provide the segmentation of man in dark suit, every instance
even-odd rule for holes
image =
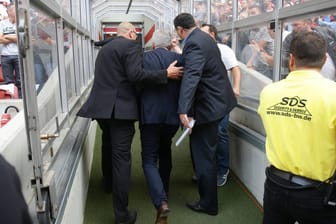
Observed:
[[[156,223],[164,224],[167,223],[167,216],[169,211],[168,204],[169,183],[172,166],[172,162],[171,147],[172,139],[178,129],[180,123],[177,111],[177,106],[179,94],[180,81],[176,80],[169,80],[167,84],[151,85],[144,86],[141,92],[140,97],[141,112],[140,127],[142,150],[142,165],[147,182],[150,196],[154,205],[157,210],[157,214]],[[181,59],[181,55],[170,51],[171,45],[171,39],[170,35],[162,31],[158,30],[153,33],[152,42],[153,50],[144,53],[144,58],[143,62],[145,70],[158,70],[167,68],[170,63]],[[159,160],[159,169],[157,164]]]
[[[0,223],[21,224],[33,224],[29,214],[28,208],[22,193],[20,180],[16,172],[15,168],[11,165],[4,159],[2,155],[0,155],[0,177],[1,181],[0,190]]]
[[[186,128],[190,128],[189,122],[191,118],[188,116],[191,110],[193,117],[196,121],[190,136],[190,143],[196,171],[198,178],[199,201],[185,204],[191,209],[197,212],[202,212],[211,215],[217,215],[218,211],[217,188],[216,155],[218,125],[222,118],[232,110],[237,103],[224,65],[221,59],[220,52],[216,44],[210,36],[196,27],[193,16],[187,13],[180,13],[174,20],[174,25],[177,33],[183,41],[182,65],[184,66],[184,74],[182,79],[179,98],[178,111],[180,119],[183,124]]]
[[[167,83],[168,78],[180,78],[183,69],[175,66],[176,62],[171,64],[167,70],[151,71],[144,71],[142,67],[142,51],[141,47],[135,40],[137,37],[134,26],[130,23],[124,22],[119,24],[117,31],[117,36],[102,47],[97,57],[95,65],[95,76],[93,86],[89,97],[87,101],[79,111],[78,116],[96,119],[102,131],[102,167],[104,179],[107,189],[112,189],[114,210],[116,223],[134,223],[136,219],[136,211],[128,211],[128,197],[130,184],[131,162],[131,144],[135,132],[134,123],[138,118],[138,109],[137,96],[134,82],[150,82],[158,84]]]

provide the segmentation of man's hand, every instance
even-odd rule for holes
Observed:
[[[240,95],[240,91],[239,88],[233,88],[234,95],[237,97],[241,96]]]
[[[186,128],[191,128],[189,124],[190,120],[192,120],[192,117],[188,117],[187,114],[179,114],[179,117],[181,122],[184,126]]]
[[[177,38],[176,37],[172,39],[171,44],[171,50],[177,53],[182,54],[182,50],[179,46]]]
[[[176,60],[172,63],[171,63],[167,69],[167,77],[170,79],[180,79],[182,77],[183,73],[183,67],[175,67],[175,66],[177,62]]]

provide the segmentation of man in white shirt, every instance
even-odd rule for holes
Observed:
[[[14,83],[18,90],[19,96],[21,96],[21,91],[20,74],[19,65],[18,48],[17,44],[16,25],[16,18],[15,5],[11,4],[7,7],[8,19],[0,21],[0,44],[2,44],[1,56],[1,60],[3,75],[5,79],[6,84]]]
[[[222,120],[219,125],[218,130],[218,135],[219,139],[216,156],[217,158],[217,186],[223,186],[226,182],[228,177],[229,171],[229,138],[227,130],[227,127],[229,119],[229,114],[227,114]],[[222,60],[227,70],[230,71],[233,79],[233,91],[236,97],[240,95],[240,79],[241,75],[237,60],[234,51],[230,47],[224,44],[216,43],[220,51]],[[217,31],[216,27],[210,24],[202,24],[201,30],[207,33],[217,42]]]

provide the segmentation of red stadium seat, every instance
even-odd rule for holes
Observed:
[[[9,84],[5,85],[0,85],[0,99],[16,99],[20,98],[18,96],[18,88],[13,84]]]

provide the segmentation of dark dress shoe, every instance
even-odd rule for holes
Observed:
[[[115,223],[117,224],[134,224],[136,221],[137,216],[137,212],[135,211],[129,211],[128,214],[128,216],[126,220],[125,221],[121,221]]]
[[[211,211],[204,209],[206,208],[201,207],[200,203],[199,202],[196,202],[192,203],[186,203],[186,206],[192,210],[196,212],[203,213],[210,215],[213,215],[214,216],[218,214],[218,212],[216,211]]]

